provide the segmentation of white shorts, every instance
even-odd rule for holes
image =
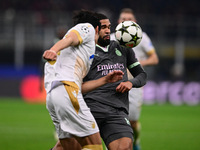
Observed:
[[[86,104],[79,89],[68,85],[64,85],[62,82],[60,85],[58,85],[51,90],[52,91],[47,94],[46,102],[46,106],[48,110],[52,120],[55,126],[59,139],[68,138],[72,137],[74,135],[78,137],[83,137],[99,132],[99,129],[94,118]],[[77,90],[77,95],[76,93]]]
[[[143,101],[143,89],[141,88],[132,88],[129,92],[129,119],[132,121],[137,121],[139,119],[141,110],[141,106]]]

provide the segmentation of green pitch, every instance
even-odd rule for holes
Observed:
[[[161,105],[143,106],[142,108],[142,112],[140,120],[142,125],[141,140],[142,150],[199,150],[200,148],[200,105],[194,106],[189,106],[185,105],[179,106],[175,106],[168,104],[164,104],[166,105]]]
[[[141,138],[141,144],[142,150],[200,150],[200,106],[185,106],[187,105],[179,106],[175,106],[168,104],[164,105],[153,105],[149,106],[143,105],[142,110],[141,119],[140,119],[142,127]],[[53,136],[54,128],[47,110],[46,109],[45,104],[28,104],[24,102],[20,99],[8,98],[0,98],[0,150],[33,150],[37,149],[46,150],[50,149],[56,142]]]
[[[3,150],[37,150],[35,149],[42,150],[48,150],[53,147],[56,142],[53,136],[54,128],[47,110],[45,104],[38,104],[36,105],[28,104],[24,102],[20,99],[0,99],[0,149]]]

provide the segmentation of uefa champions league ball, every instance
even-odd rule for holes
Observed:
[[[132,48],[136,46],[141,42],[142,36],[142,30],[140,26],[136,23],[132,21],[124,21],[117,25],[116,29],[115,30],[115,36],[118,43],[123,46],[128,48]]]

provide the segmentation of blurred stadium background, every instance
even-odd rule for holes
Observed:
[[[139,24],[146,33],[150,36],[158,54],[160,60],[159,65],[152,67],[145,68],[148,73],[148,82],[144,89],[144,105],[141,120],[143,125],[142,146],[145,149],[176,149],[186,149],[197,150],[200,146],[198,140],[200,137],[199,125],[200,125],[199,117],[200,91],[200,16],[200,0],[175,0],[171,1],[159,0],[142,0],[138,1],[128,0],[109,0],[105,1],[97,0],[94,1],[88,0],[2,0],[0,7],[0,52],[1,56],[0,63],[0,112],[2,115],[0,121],[0,135],[1,139],[0,145],[4,145],[3,149],[48,149],[53,140],[53,136],[49,139],[53,130],[53,126],[44,105],[30,105],[24,104],[22,100],[33,103],[45,103],[45,92],[42,85],[43,67],[42,55],[43,51],[51,47],[54,43],[56,39],[56,35],[59,28],[69,29],[72,25],[71,19],[73,10],[84,9],[88,9],[105,13],[111,20],[113,33],[116,26],[119,13],[122,8],[129,7],[133,9],[136,15]],[[23,146],[22,142],[29,140],[27,147]],[[33,117],[35,111],[38,111],[37,116],[43,115],[38,118]],[[40,147],[30,142],[35,140]],[[8,143],[14,141],[17,143],[13,146]],[[28,138],[23,138],[28,135],[32,135]],[[156,141],[160,144],[151,144]],[[29,134],[29,130],[34,131]],[[170,120],[164,120],[165,117]],[[158,118],[154,117],[158,114]],[[25,119],[17,119],[17,117]],[[160,130],[157,125],[160,125]],[[172,113],[167,114],[168,111]],[[190,144],[194,145],[192,148]],[[25,115],[28,115],[26,119]],[[32,118],[32,123],[30,117]]]
[[[158,102],[163,103],[169,101],[174,104],[179,104],[186,103],[192,105],[200,104],[200,86],[199,82],[200,76],[200,12],[200,1],[196,0],[192,0],[189,2],[185,0],[172,0],[174,1],[154,0],[150,1],[144,0],[140,1],[120,0],[110,0],[103,2],[99,0],[94,1],[64,0],[52,1],[54,0],[29,0],[25,1],[21,0],[2,0],[0,7],[0,50],[2,58],[0,60],[0,96],[9,97],[18,97],[25,96],[29,98],[35,95],[29,90],[24,91],[22,88],[28,86],[24,79],[30,75],[34,75],[35,82],[31,89],[34,89],[38,81],[37,76],[42,76],[43,73],[41,56],[44,50],[49,48],[53,45],[59,26],[67,29],[72,26],[72,11],[83,8],[102,12],[108,15],[112,23],[112,30],[113,32],[117,24],[118,15],[121,9],[125,7],[129,7],[133,9],[136,15],[138,22],[142,28],[151,38],[156,48],[160,61],[159,65],[155,67],[149,67],[145,69],[148,71],[148,80],[150,80],[145,89],[145,103],[150,104]],[[40,88],[38,86],[36,93],[38,94]]]

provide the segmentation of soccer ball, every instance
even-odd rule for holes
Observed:
[[[136,46],[141,42],[142,36],[142,30],[140,26],[136,23],[132,21],[124,21],[117,25],[116,29],[115,30],[115,35],[116,39],[119,44],[128,48],[131,48]]]

